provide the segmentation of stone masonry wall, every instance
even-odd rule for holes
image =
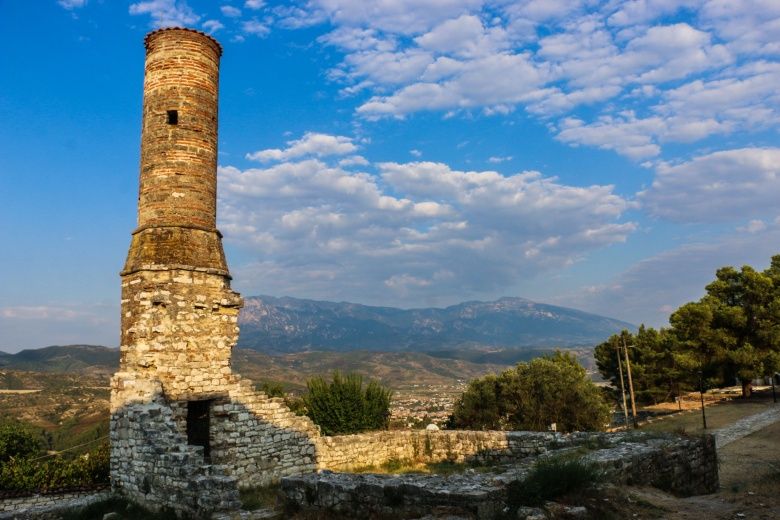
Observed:
[[[8,498],[0,500],[0,520],[37,520],[60,519],[62,511],[73,508],[84,507],[93,503],[109,499],[111,495],[107,489],[103,491],[85,491],[37,495],[14,498]]]
[[[406,460],[430,463],[443,461],[464,462],[485,462],[502,463],[514,461],[553,449],[570,445],[576,441],[577,437],[545,432],[458,431],[449,430],[437,431],[386,431],[352,435],[324,437],[317,439],[317,468],[338,471],[348,471],[373,466],[379,466],[391,460]]]
[[[124,276],[122,284],[123,338],[121,351],[123,372],[117,374],[115,389],[112,395],[112,408],[119,411],[129,403],[145,403],[156,394],[139,383],[147,379],[157,381],[171,411],[170,417],[186,445],[187,402],[191,400],[213,400],[210,412],[211,462],[225,467],[224,472],[237,478],[238,485],[244,487],[269,484],[284,476],[315,470],[313,437],[319,436],[319,430],[308,418],[295,416],[279,399],[271,399],[254,389],[251,382],[232,372],[230,361],[231,348],[237,338],[236,318],[241,301],[237,294],[231,291],[224,276],[205,272],[180,269],[142,271]]]
[[[717,454],[714,435],[706,435],[702,437],[680,437],[672,436],[625,442],[611,448],[592,452],[586,458],[600,467],[609,481],[630,485],[649,485],[682,496],[689,496],[717,491],[719,483]]]
[[[183,29],[165,29],[151,32],[145,39],[146,50],[141,151],[141,177],[138,206],[138,226],[193,226],[216,231],[216,175],[218,132],[217,122],[220,45],[211,37],[200,32]],[[168,118],[168,111],[177,110],[177,121],[172,125]]]
[[[325,512],[336,518],[354,519],[375,518],[379,519],[414,518],[439,510],[458,516],[488,520],[506,518],[507,509],[517,498],[510,500],[509,494],[514,486],[522,486],[529,474],[534,460],[557,451],[592,462],[603,473],[605,481],[631,485],[650,485],[685,496],[715,492],[718,488],[717,458],[713,436],[695,438],[669,435],[579,433],[570,435],[512,432],[506,434],[511,440],[507,444],[517,446],[517,459],[508,464],[500,464],[488,470],[449,475],[421,474],[404,474],[336,473],[329,471],[282,479],[282,488],[289,510],[302,510],[317,513]],[[432,447],[427,460],[438,457],[435,446],[440,446],[460,434],[485,440],[496,438],[496,432],[432,432],[418,436],[430,439]],[[383,440],[393,440],[372,434],[356,453],[363,457],[363,447]],[[344,454],[357,439],[336,439]],[[462,447],[461,456],[473,450],[478,442],[466,442]]]
[[[227,386],[237,381],[230,367],[231,349],[238,337],[237,317],[242,301],[239,295],[230,289],[229,279],[222,275],[187,269],[168,269],[164,270],[144,270],[122,276],[122,331],[120,349],[120,365],[123,371],[136,373],[140,378],[149,377],[161,380],[167,398],[174,400],[205,399],[227,395]]]
[[[173,410],[162,396],[162,388],[158,381],[139,378],[132,374],[118,372],[112,379],[112,395],[124,398],[122,407],[112,410],[110,434],[112,490],[153,510],[165,506],[186,514],[207,515],[214,511],[228,511],[240,507],[236,477],[228,476],[224,469],[205,460],[202,447],[188,445],[186,435],[181,432],[173,416]]]

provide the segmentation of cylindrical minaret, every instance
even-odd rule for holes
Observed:
[[[138,205],[138,227],[134,233],[123,274],[145,269],[190,268],[228,274],[220,236],[216,228],[216,186],[218,83],[221,46],[210,36],[190,29],[168,28],[150,33],[145,40],[146,54],[143,105],[140,181]]]

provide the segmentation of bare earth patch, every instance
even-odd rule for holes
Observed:
[[[687,498],[678,498],[651,488],[624,488],[625,498],[618,507],[618,517],[643,519],[658,518],[673,520],[735,520],[739,519],[762,520],[776,519],[780,517],[780,421],[734,441],[719,450],[720,468],[720,491],[714,494]],[[758,413],[773,407],[771,399],[764,399],[758,402],[733,401],[727,405],[719,405],[707,409],[709,424],[711,411],[716,412],[712,414],[713,423],[724,427],[747,415],[748,410]],[[679,421],[691,427],[690,433],[698,432],[688,416],[682,416],[669,420],[663,429],[674,429],[675,423]]]

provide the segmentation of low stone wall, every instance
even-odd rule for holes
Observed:
[[[0,500],[0,520],[40,520],[57,519],[62,511],[69,509],[86,506],[96,502],[107,500],[111,495],[109,490],[95,492],[91,491],[36,495],[14,498],[8,498]]]
[[[427,455],[423,451],[423,461],[434,461],[437,453],[447,453],[434,448],[462,435],[472,439],[451,452],[468,460],[468,452],[487,453],[486,461],[504,459],[494,459],[503,435],[507,449],[514,449],[518,456],[513,463],[496,467],[485,473],[470,471],[455,475],[394,475],[337,473],[325,470],[317,474],[282,479],[282,488],[289,510],[303,510],[328,513],[340,518],[410,518],[435,511],[443,511],[485,520],[502,518],[510,502],[508,494],[509,485],[524,482],[535,460],[559,450],[581,457],[597,466],[607,482],[632,485],[650,485],[685,496],[715,492],[718,487],[717,458],[713,436],[699,438],[631,433],[603,434],[537,434],[529,432],[429,432],[406,437],[409,441],[429,438],[431,449]],[[330,441],[341,448],[342,455],[346,454],[349,439],[338,439]],[[391,439],[387,439],[391,446],[382,453],[398,453]],[[372,435],[370,441],[381,441],[382,436]],[[361,451],[371,443],[365,442],[357,446]],[[487,444],[491,440],[496,441],[492,447]],[[475,448],[482,442],[482,449]]]
[[[479,462],[506,463],[542,453],[550,449],[565,447],[577,442],[577,436],[567,436],[559,433],[531,432],[471,431],[446,430],[438,431],[416,430],[412,431],[384,431],[353,435],[323,437],[316,439],[317,451],[317,468],[338,471],[349,471],[373,466],[377,467],[391,460],[405,460],[432,463],[444,461],[461,462]]]
[[[606,479],[612,482],[630,485],[649,485],[680,496],[687,496],[716,492],[719,485],[717,456],[715,438],[712,434],[699,437],[680,437],[648,438],[641,441],[629,441],[618,444],[613,448],[595,451],[584,457],[599,466],[604,471]]]

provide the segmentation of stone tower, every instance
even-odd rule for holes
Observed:
[[[224,374],[229,373],[230,352],[238,336],[236,321],[242,299],[232,290],[219,232],[216,228],[216,182],[218,81],[221,47],[213,38],[195,31],[182,29],[163,29],[150,34],[145,38],[146,54],[138,211],[138,228],[134,231],[122,278],[122,308],[121,371],[148,372],[161,380],[165,394],[175,399],[208,398],[216,383],[214,375],[219,373],[220,385],[225,385]]]
[[[126,263],[122,271],[120,368],[112,379],[111,406],[111,485],[116,492],[155,508],[165,503],[181,512],[203,514],[237,507],[237,487],[267,484],[285,476],[315,470],[314,439],[319,431],[308,419],[295,416],[277,399],[270,399],[231,371],[230,354],[238,338],[237,316],[243,300],[232,290],[220,234],[216,227],[216,189],[218,82],[221,47],[211,36],[189,29],[169,28],[152,32],[145,38],[146,51],[137,228],[133,233]]]

